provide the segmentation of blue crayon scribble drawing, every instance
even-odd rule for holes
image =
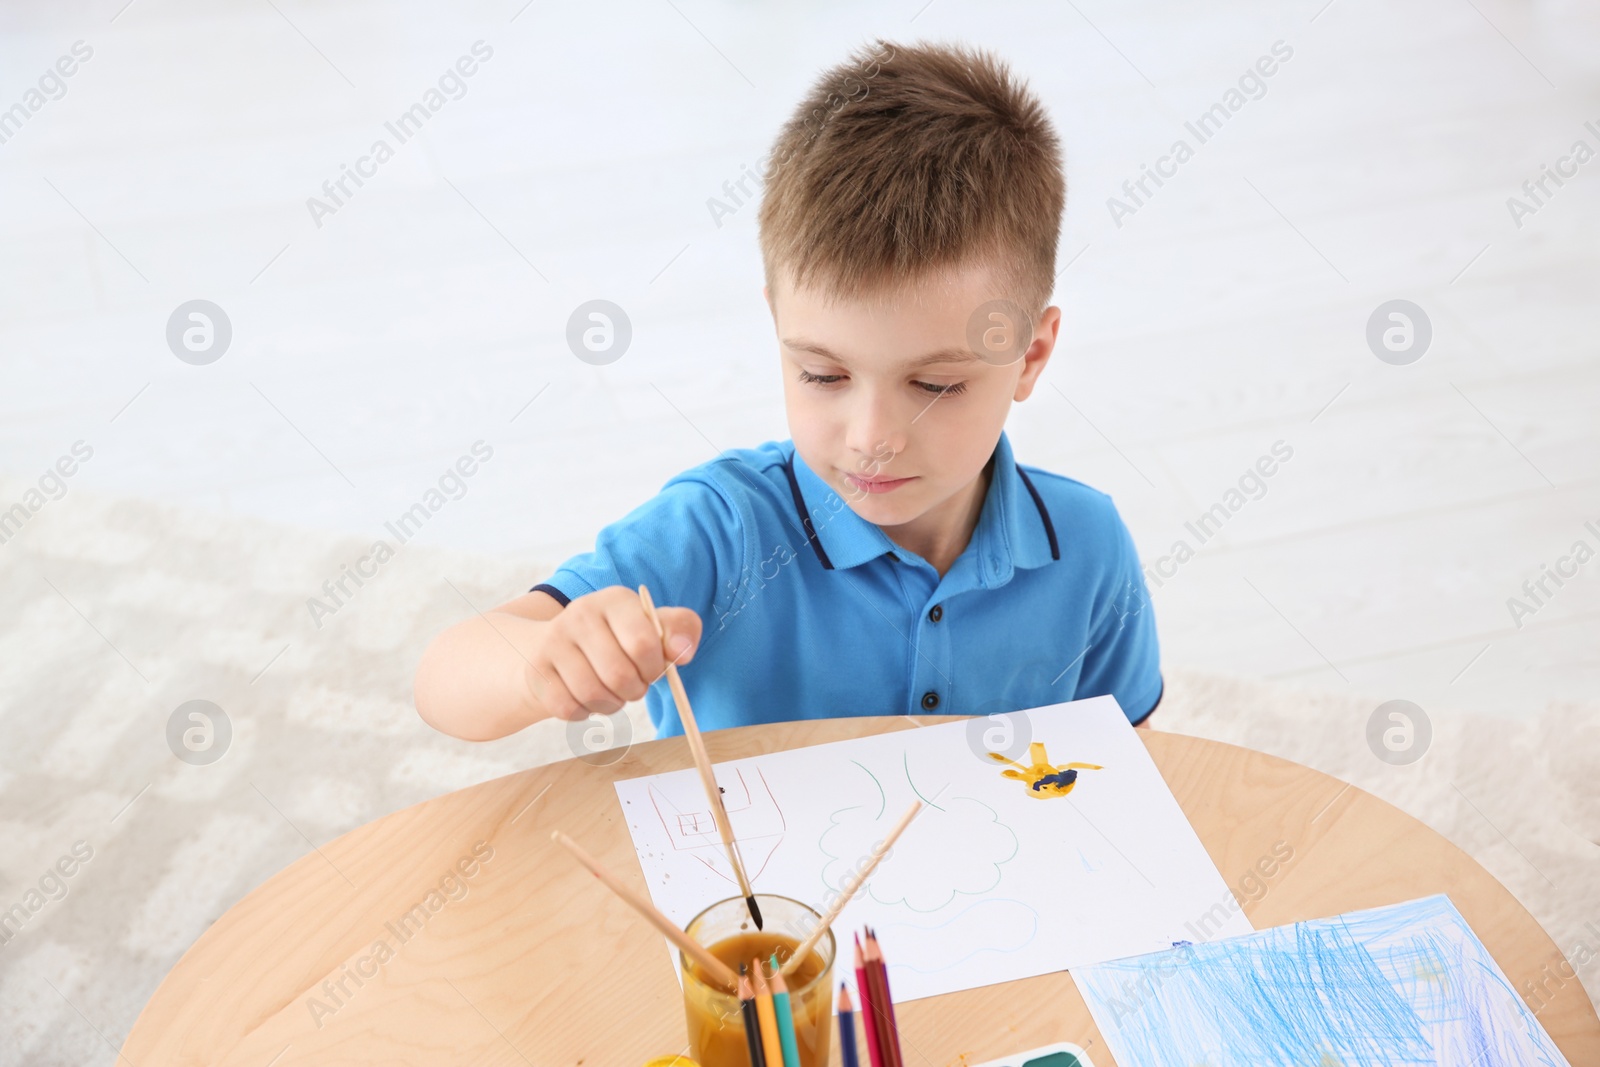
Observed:
[[[1396,1067],[1425,1064],[1440,1067],[1567,1067],[1567,1062],[1446,895],[1439,895],[1401,904],[1285,926],[1204,944],[1190,945],[1073,970],[1073,978],[1118,1060],[1150,1067],[1191,1067],[1195,1064],[1309,1065],[1336,1064],[1340,1067]]]

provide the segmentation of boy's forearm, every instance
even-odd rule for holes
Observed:
[[[466,740],[490,740],[509,735],[548,715],[535,701],[528,682],[533,656],[547,623],[493,610],[462,621],[437,636],[424,653],[417,671],[414,688],[418,712],[425,721],[443,732]]]

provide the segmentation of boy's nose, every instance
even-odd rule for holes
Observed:
[[[908,426],[900,414],[882,399],[868,398],[852,419],[847,430],[845,444],[855,456],[860,473],[870,476],[905,449]]]
[[[864,433],[858,436],[848,437],[847,441],[854,460],[854,472],[864,477],[885,476],[895,476],[890,468],[892,459],[903,450],[903,443],[895,440],[898,435],[887,436]]]

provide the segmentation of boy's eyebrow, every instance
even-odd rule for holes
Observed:
[[[978,357],[967,348],[951,347],[927,354],[909,361],[904,365],[908,370],[938,363],[959,363],[978,362]],[[847,367],[846,361],[821,344],[795,339],[783,339],[782,344],[788,348],[811,353],[833,361]]]

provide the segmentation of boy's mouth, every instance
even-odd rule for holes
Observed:
[[[843,472],[846,480],[853,488],[872,494],[876,494],[889,492],[913,480],[913,478],[894,478],[876,477],[868,478],[847,472]]]

